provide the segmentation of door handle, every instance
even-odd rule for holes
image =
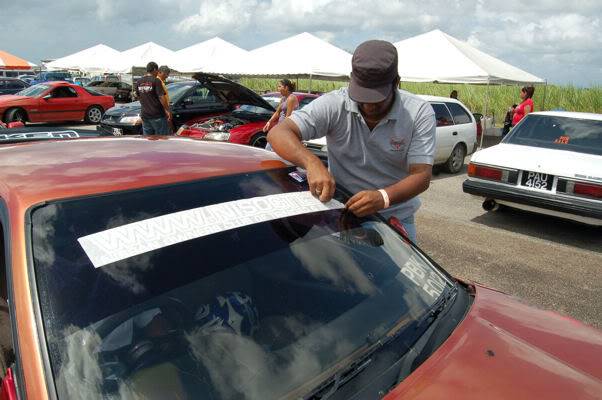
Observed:
[[[451,134],[455,136],[459,134],[457,133],[459,132],[455,131]]]

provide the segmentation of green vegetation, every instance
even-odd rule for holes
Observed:
[[[510,105],[519,103],[520,86],[493,85],[489,86],[481,85],[448,84],[401,82],[401,88],[413,93],[448,97],[450,92],[454,89],[458,90],[460,100],[473,112],[483,113],[487,91],[489,95],[488,115],[494,114],[497,126],[502,123],[506,110]],[[568,85],[564,86],[548,85],[546,89],[538,84],[535,88],[534,102],[536,111],[541,111],[545,93],[545,110],[562,109],[571,111],[602,113],[602,87],[580,88]],[[269,90],[274,92],[278,79],[241,78],[241,84],[259,92]],[[327,92],[347,85],[347,82],[327,81],[313,79],[310,87],[314,91]],[[298,91],[306,91],[309,87],[309,79],[298,79]]]

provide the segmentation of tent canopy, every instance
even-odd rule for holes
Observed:
[[[545,83],[542,79],[487,54],[439,30],[429,32],[395,43],[399,56],[399,73],[402,81],[451,83],[500,84]]]
[[[282,77],[286,76],[345,77],[350,74],[351,66],[351,54],[306,32],[279,41],[250,51],[246,57],[235,60],[226,65],[219,65],[213,66],[213,72],[234,75],[277,76]]]
[[[30,70],[32,67],[29,62],[25,60],[11,54],[7,52],[0,50],[0,69]]]
[[[46,64],[46,67],[51,70],[63,69],[72,70],[77,70],[90,73],[94,73],[117,72],[121,67],[121,58],[122,56],[120,52],[110,47],[103,44],[99,44],[89,48],[58,59]]]
[[[175,52],[153,42],[148,42],[139,46],[126,50],[121,53],[121,67],[119,72],[129,73],[132,67],[145,67],[149,62],[153,61],[159,65],[173,65],[177,58]]]
[[[196,44],[180,50],[176,52],[176,60],[173,64],[173,67],[180,72],[221,72],[222,65],[229,65],[232,63],[238,63],[247,57],[248,52],[218,37],[213,38]]]

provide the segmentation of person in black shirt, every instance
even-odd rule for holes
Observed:
[[[165,96],[165,91],[161,82],[157,77],[158,71],[158,65],[154,62],[149,62],[146,68],[147,74],[139,80],[136,86],[136,94],[141,104],[141,114],[143,133],[145,135],[166,135],[170,134],[169,122],[172,116]]]

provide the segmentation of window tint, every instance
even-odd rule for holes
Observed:
[[[316,99],[313,97],[304,97],[299,103],[299,108],[302,108]]]
[[[77,93],[76,92],[73,88],[66,86],[61,86],[52,91],[52,97],[55,98],[66,98],[77,97]]]
[[[445,105],[441,103],[431,103],[432,107],[435,112],[437,126],[448,126],[454,124],[452,117],[449,111]]]
[[[471,123],[472,121],[470,116],[463,107],[456,103],[451,103],[446,103],[446,104],[451,112],[454,120],[455,124],[462,124]]]
[[[217,101],[216,97],[212,94],[208,88],[201,86],[197,86],[189,93],[188,93],[184,99],[184,101],[191,101],[191,104],[200,106],[204,104],[209,104],[216,103]]]

